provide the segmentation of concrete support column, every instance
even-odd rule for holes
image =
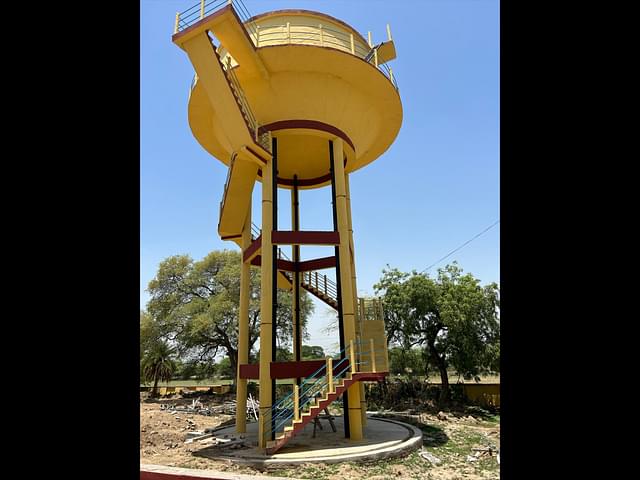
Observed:
[[[355,263],[355,252],[353,236],[353,231],[351,205],[349,175],[345,173],[345,181],[346,197],[349,237],[350,261],[351,268],[353,295],[353,303],[356,314],[356,338],[362,342],[361,324],[362,320],[358,312],[358,300],[356,274]],[[359,382],[360,396],[360,401],[362,420],[362,425],[366,426],[367,421],[366,414],[366,409],[367,405],[365,395],[365,388],[364,383]]]
[[[249,261],[245,262],[241,259],[240,296],[238,327],[237,395],[236,422],[236,433],[246,433],[247,379],[240,379],[240,365],[249,363],[248,353],[249,335],[249,311],[250,289],[250,270],[251,266]],[[242,238],[241,247],[243,252],[251,245],[251,205],[250,203],[242,234]]]
[[[270,376],[270,365],[272,357],[272,322],[273,318],[272,303],[273,286],[272,282],[274,267],[273,263],[271,234],[273,225],[273,204],[272,159],[262,169],[262,233],[261,256],[261,293],[260,316],[260,344],[259,367],[259,399],[260,409],[258,443],[260,448],[266,448],[267,441],[271,439],[272,382]]]
[[[347,346],[351,340],[357,342],[354,297],[354,289],[351,264],[349,225],[346,184],[346,178],[344,168],[344,160],[343,141],[340,137],[333,140],[333,148],[335,180],[335,196],[338,230],[340,238],[339,253],[342,310],[345,342]],[[349,425],[350,439],[355,440],[362,440],[362,417],[360,401],[360,387],[359,382],[348,388]]]

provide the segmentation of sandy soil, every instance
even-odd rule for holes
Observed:
[[[430,413],[422,413],[394,418],[416,424],[424,430],[424,448],[442,460],[441,464],[433,465],[415,452],[403,458],[364,464],[349,463],[329,465],[309,464],[289,469],[277,469],[263,473],[298,478],[321,479],[339,478],[377,480],[385,479],[424,478],[449,480],[458,479],[499,479],[499,467],[494,456],[482,455],[474,462],[469,462],[466,457],[475,453],[472,448],[484,448],[490,445],[496,448],[500,447],[500,429],[499,420],[446,413],[446,419]],[[192,399],[164,399],[151,402],[140,402],[140,459],[141,463],[216,470],[249,474],[255,474],[256,470],[226,462],[195,456],[192,452],[201,449],[203,445],[184,443],[188,432],[218,426],[236,421],[232,415],[218,415],[208,416],[193,414],[172,414],[160,408],[162,403],[185,405],[191,404]],[[220,405],[225,398],[202,396],[200,400],[204,406]]]

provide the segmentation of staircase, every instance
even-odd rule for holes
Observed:
[[[272,427],[275,433],[275,439],[267,442],[266,452],[269,456],[282,448],[285,444],[334,401],[338,400],[347,389],[358,381],[379,381],[389,373],[387,371],[377,372],[375,368],[375,362],[356,361],[360,356],[360,343],[352,342],[339,354],[343,357],[334,364],[332,359],[328,357],[325,365],[303,380],[300,386],[294,385],[294,391],[282,399],[272,407]],[[369,356],[383,357],[387,355],[385,344],[380,350],[368,351]],[[365,351],[369,341],[362,343]]]
[[[303,288],[336,310],[338,309],[337,292],[337,284],[331,279],[325,275],[316,271],[301,272],[300,284]],[[278,247],[278,258],[290,261],[292,260]],[[291,283],[293,283],[293,276],[291,272],[279,271]],[[261,232],[257,226],[252,223],[252,234],[257,238]]]

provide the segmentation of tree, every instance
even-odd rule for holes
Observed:
[[[477,378],[479,374],[495,370],[499,363],[499,289],[495,283],[482,287],[479,281],[470,274],[462,275],[462,270],[455,262],[439,270],[437,279],[431,279],[427,275],[414,272],[410,275],[394,269],[384,269],[380,282],[374,286],[376,293],[383,293],[387,335],[390,341],[394,341],[406,349],[416,345],[424,346],[426,359],[425,370],[430,365],[439,370],[442,386],[440,401],[444,404],[449,398],[449,385],[447,368],[452,365],[460,375]]]
[[[325,354],[323,348],[320,346],[314,346],[302,345],[301,354],[301,360],[325,359]]]
[[[179,356],[187,362],[211,364],[220,350],[228,356],[232,372],[237,372],[238,325],[240,285],[241,253],[225,250],[212,252],[200,261],[194,262],[188,255],[178,255],[170,257],[161,262],[155,278],[149,283],[148,290],[151,296],[147,309],[156,324],[155,329],[160,337],[177,345]],[[291,344],[292,330],[292,320],[291,293],[278,289],[278,309],[276,321],[278,347],[285,348]],[[250,279],[249,324],[249,351],[253,350],[259,335],[260,301],[260,270],[252,267]],[[313,304],[306,292],[302,292],[300,304],[302,329],[305,336],[307,318],[313,310]]]
[[[151,395],[153,397],[157,396],[157,386],[159,381],[168,381],[172,379],[173,375],[176,370],[176,364],[173,358],[175,351],[166,342],[160,341],[146,351],[141,363],[143,378],[146,381],[153,381],[154,383]]]
[[[399,374],[403,375],[409,373],[413,375],[425,375],[425,366],[422,360],[422,349],[413,348],[407,349],[399,347],[395,347],[388,350],[389,358],[389,369],[391,374],[395,375]]]

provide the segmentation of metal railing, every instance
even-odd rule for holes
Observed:
[[[375,66],[389,79],[396,89],[399,89],[392,70],[386,63],[379,63],[377,52],[382,43],[371,47],[352,33],[347,33],[321,24],[314,26],[305,24],[293,25],[289,23],[281,25],[269,26],[263,30],[257,29],[256,46],[260,47],[291,44],[312,45],[340,50],[351,54]]]
[[[323,294],[328,297],[337,302],[337,284],[325,275],[320,273],[317,271],[307,271],[302,273],[301,281],[305,286],[310,287],[318,292]]]
[[[382,348],[375,349],[370,338],[364,341],[356,340],[351,341],[336,355],[339,359],[327,358],[322,366],[301,381],[300,385],[294,385],[292,392],[279,399],[266,414],[267,421],[271,423],[274,434],[280,433],[295,420],[299,419],[313,407],[330,394],[334,394],[338,387],[343,387],[347,374],[361,372],[376,372],[375,366],[378,358],[382,361],[377,364],[387,366],[386,360],[388,355],[385,341]],[[366,355],[369,361],[357,361],[362,355]],[[361,365],[370,365],[363,369]]]
[[[215,11],[230,5],[241,20],[249,36],[256,47],[289,44],[315,45],[344,51],[364,60],[378,68],[389,80],[397,90],[398,85],[392,70],[386,64],[378,62],[377,51],[381,44],[371,46],[363,42],[359,36],[321,24],[315,26],[303,24],[293,25],[289,22],[283,25],[269,26],[262,31],[255,21],[251,20],[252,16],[241,0],[201,0],[200,2],[186,10],[176,14],[174,33],[183,31]],[[389,26],[387,26],[389,40],[391,39]]]
[[[230,4],[234,11],[243,22],[248,31],[254,33],[256,29],[254,22],[248,22],[252,16],[242,1],[243,0],[201,0],[196,4],[182,12],[178,12],[176,15],[175,33],[185,30],[210,14]]]
[[[220,203],[219,217],[219,221],[218,225],[219,227],[227,195],[230,179],[237,155],[234,153],[232,155],[228,170],[227,175],[225,182],[222,199]]]

